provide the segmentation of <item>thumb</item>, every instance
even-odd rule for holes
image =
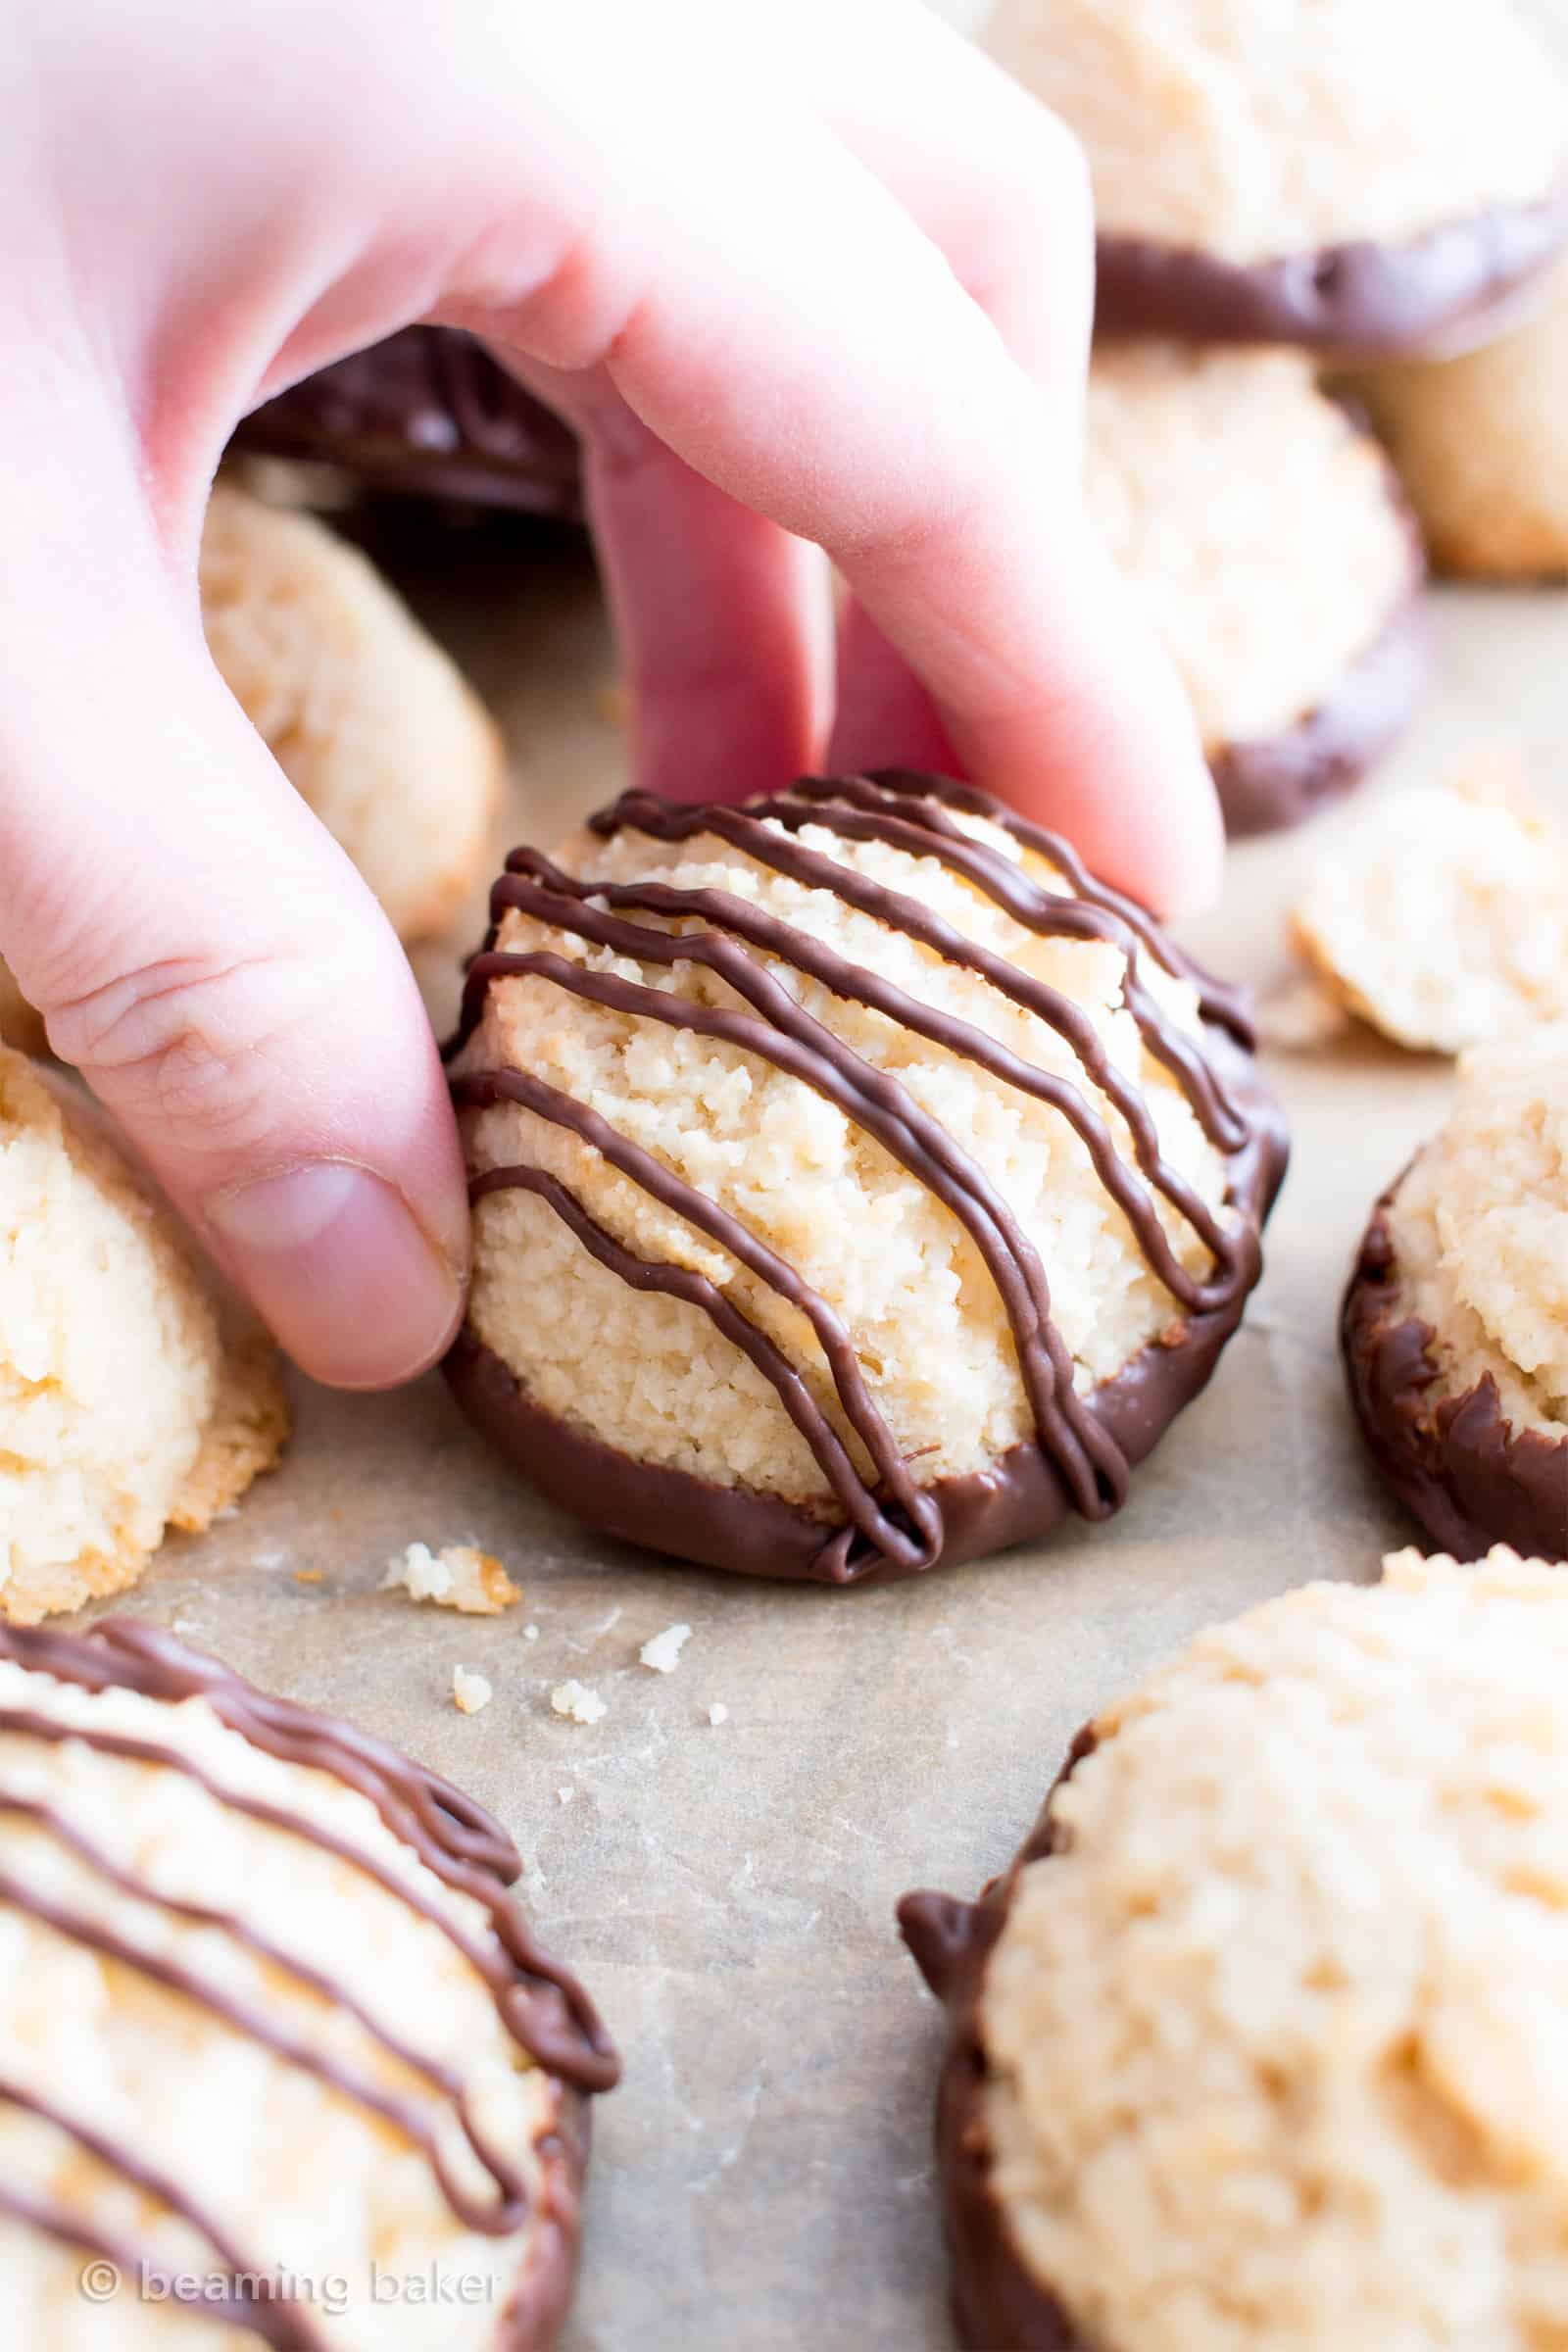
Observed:
[[[0,567],[0,951],[46,1020],[53,1050],[79,1068],[201,1239],[309,1373],[338,1386],[382,1387],[418,1372],[444,1349],[460,1316],[469,1234],[462,1162],[435,1047],[410,967],[368,888],[289,785],[215,672],[203,641],[191,561],[171,564],[112,422],[99,438],[62,430],[69,480],[44,461],[22,494]]]

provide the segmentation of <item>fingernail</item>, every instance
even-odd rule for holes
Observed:
[[[207,1211],[227,1265],[289,1353],[312,1376],[327,1385],[364,1389],[393,1385],[426,1368],[449,1345],[462,1311],[463,1292],[456,1270],[432,1243],[400,1194],[375,1174],[351,1163],[322,1160],[237,1187],[210,1200]]]

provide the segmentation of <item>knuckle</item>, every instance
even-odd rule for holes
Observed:
[[[50,1005],[50,1032],[57,1054],[111,1090],[122,1114],[157,1127],[172,1145],[210,1153],[254,1151],[269,1137],[280,1059],[299,1019],[298,992],[283,967],[271,959],[188,957],[148,962]]]
[[[669,470],[677,461],[650,429],[625,404],[606,402],[596,410],[587,433],[591,464],[600,485],[624,491],[651,474]]]

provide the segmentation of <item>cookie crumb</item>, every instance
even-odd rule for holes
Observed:
[[[1568,840],[1537,800],[1518,756],[1494,749],[1476,753],[1442,781],[1380,797],[1335,829],[1290,917],[1294,943],[1315,975],[1354,1015],[1406,1049],[1453,1054],[1568,1013]]]
[[[493,1696],[493,1685],[484,1675],[460,1665],[453,1670],[453,1693],[455,1704],[466,1715],[475,1714],[489,1704]]]
[[[710,1726],[718,1727],[729,1720],[729,1710],[723,1702],[714,1701],[710,1704],[707,1711],[707,1718]]]
[[[1254,1022],[1260,1044],[1281,1052],[1307,1053],[1331,1045],[1350,1031],[1351,1023],[1348,1007],[1316,976],[1301,973],[1278,984],[1259,999]]]
[[[449,1545],[436,1552],[417,1541],[389,1562],[379,1590],[403,1590],[416,1601],[427,1600],[466,1614],[498,1615],[520,1599],[520,1593],[496,1558],[470,1545]]]
[[[645,1667],[662,1674],[672,1673],[679,1663],[681,1650],[693,1631],[687,1623],[673,1623],[644,1643],[639,1652],[640,1661]]]
[[[592,1726],[604,1718],[609,1712],[607,1702],[594,1690],[574,1679],[554,1687],[550,1694],[550,1703],[554,1711],[579,1724]]]
[[[304,1586],[319,1585],[324,1581],[323,1572],[318,1569],[299,1569],[294,1572],[294,1581],[298,1584]]]

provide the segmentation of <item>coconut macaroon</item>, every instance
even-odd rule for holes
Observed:
[[[1464,1056],[1448,1120],[1376,1206],[1345,1298],[1341,1331],[1352,1403],[1376,1465],[1393,1490],[1446,1548],[1471,1557],[1498,1540],[1554,1560],[1568,1559],[1568,1028],[1557,1024]]]
[[[458,329],[416,324],[320,370],[255,410],[236,429],[232,449],[326,470],[333,488],[350,488],[578,519],[583,510],[578,439],[568,426],[511,376],[475,338]]]
[[[1507,581],[1533,581],[1568,571],[1568,271],[1560,266],[1551,278],[1549,298],[1540,312],[1483,350],[1443,362],[1410,362],[1360,373],[1350,380],[1388,444],[1438,564],[1446,572]]]
[[[122,1620],[79,1638],[0,1631],[0,2341],[54,2352],[219,2352],[259,2337],[286,2352],[525,2352],[554,2343],[574,2272],[588,2094],[614,2082],[616,2058],[585,1994],[539,1947],[511,1888],[521,1864],[503,1829],[457,1789],[369,1737],[265,1694],[155,1629]]]
[[[167,1211],[144,1191],[87,1104],[16,1053],[0,1049],[0,1617],[24,1624],[132,1585],[170,1527],[200,1532],[277,1459],[289,1420],[273,1348],[236,1310],[221,1312]]]
[[[1319,390],[1307,359],[1294,352],[1206,349],[1155,341],[1101,344],[1093,361],[1088,411],[1088,504],[1101,532],[1187,684],[1232,834],[1258,832],[1298,820],[1353,781],[1394,739],[1413,710],[1424,672],[1420,546],[1378,444]]]
[[[736,1571],[845,1582],[913,1572],[1043,1532],[1069,1508],[1098,1519],[1123,1499],[1129,1470],[1207,1377],[1258,1270],[1258,1229],[1284,1167],[1278,1118],[1252,1073],[1236,1009],[1127,902],[1088,879],[1065,847],[968,788],[903,774],[813,784],[739,808],[697,808],[629,794],[554,858],[517,851],[492,897],[497,928],[471,969],[452,1065],[473,1181],[477,1256],[467,1324],[448,1369],[467,1409],[539,1486],[598,1528]]]
[[[1087,148],[1100,226],[1099,322],[1105,328],[1221,340],[1299,342],[1360,351],[1459,348],[1493,330],[1500,307],[1554,252],[1568,231],[1560,185],[1568,163],[1568,98],[1544,49],[1506,0],[997,0],[982,36],[994,56],[1065,120]]]
[[[1533,2352],[1560,2337],[1568,2297],[1568,2112],[1557,2082],[1562,1977],[1568,1961],[1568,1584],[1559,1570],[1500,1548],[1477,1570],[1408,1552],[1388,1558],[1380,1586],[1309,1585],[1206,1634],[1089,1727],[1014,1866],[973,1906],[923,1894],[900,1907],[906,1939],[953,2021],[937,2129],[960,2339],[980,2352],[1029,2344],[1064,2352],[1433,2352],[1440,2344]]]
[[[443,928],[481,871],[505,761],[494,722],[445,653],[430,639],[366,559],[309,514],[284,512],[220,481],[210,500],[199,564],[203,617],[211,654],[225,682],[301,795],[359,866],[402,939],[413,940]]]
[[[1535,796],[1520,764],[1506,754],[1473,758],[1441,783],[1384,795],[1342,825],[1313,863],[1291,917],[1293,940],[1310,966],[1348,1011],[1410,1050],[1456,1054],[1529,1025],[1568,1017],[1568,840]]]

